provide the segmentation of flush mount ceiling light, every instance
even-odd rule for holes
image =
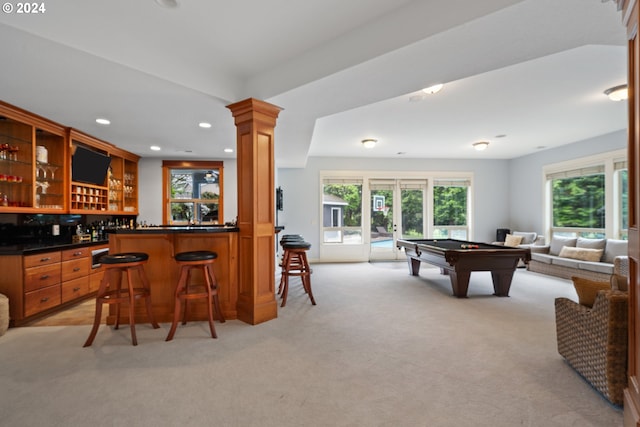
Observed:
[[[486,149],[488,147],[489,143],[488,141],[480,141],[472,144],[473,146],[476,151],[482,151]]]
[[[234,150],[231,148],[225,148],[223,151],[226,153],[233,153]]]
[[[94,121],[96,121],[96,123],[103,125],[109,125],[111,123],[110,120],[109,120],[105,118],[98,118]]]
[[[201,122],[197,125],[199,125],[199,127],[207,129],[212,127],[212,125],[210,123],[206,122]]]
[[[608,89],[604,91],[604,94],[608,96],[610,100],[615,101],[619,101],[628,99],[628,92],[626,84],[622,84]]]
[[[161,147],[153,145],[153,146],[148,147],[151,149],[149,150],[156,151],[160,151],[161,149]]]
[[[365,148],[372,148],[376,146],[377,140],[375,139],[363,139],[361,142]]]
[[[422,89],[422,93],[423,92],[427,94],[433,94],[437,93],[442,89],[444,85],[442,84],[438,84]]]
[[[169,8],[177,8],[178,6],[178,1],[176,0],[155,0],[156,4],[157,4],[162,7]]]

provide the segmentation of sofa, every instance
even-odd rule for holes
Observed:
[[[614,272],[614,260],[618,257],[627,256],[628,241],[613,239],[598,239],[574,238],[554,236],[548,245],[531,246],[531,259],[527,267],[529,271],[570,279],[575,276],[595,280],[608,281]]]
[[[539,235],[535,232],[526,232],[514,231],[511,233],[507,234],[504,242],[493,242],[493,244],[500,245],[516,247],[521,248],[530,248],[533,246],[544,246],[545,242],[545,236]],[[519,260],[518,267],[522,268],[526,266],[523,260]]]
[[[623,406],[623,392],[627,385],[628,317],[628,258],[624,256],[615,257],[614,275],[608,281],[600,282],[574,277],[573,281],[578,295],[579,302],[563,297],[555,298],[555,308],[557,343],[557,351],[567,362],[576,371],[612,404],[619,406]]]

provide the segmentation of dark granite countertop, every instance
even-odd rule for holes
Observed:
[[[60,250],[72,249],[81,247],[96,246],[108,244],[108,240],[105,240],[92,242],[72,243],[65,244],[63,243],[28,243],[8,245],[0,245],[0,256],[15,255],[29,255]]]
[[[196,233],[215,233],[238,232],[239,228],[235,226],[227,226],[223,225],[211,226],[201,226],[197,225],[187,226],[168,226],[157,226],[141,227],[133,229],[122,229],[110,230],[109,233],[122,234],[159,234]]]

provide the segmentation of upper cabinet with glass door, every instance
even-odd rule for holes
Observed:
[[[65,209],[65,192],[68,166],[66,160],[65,128],[59,125],[10,105],[0,102],[0,212],[44,212],[59,213]]]

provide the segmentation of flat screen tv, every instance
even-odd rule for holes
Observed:
[[[105,185],[105,181],[110,164],[111,158],[105,155],[89,149],[82,146],[78,145],[72,158],[72,180],[75,181],[101,186]]]

